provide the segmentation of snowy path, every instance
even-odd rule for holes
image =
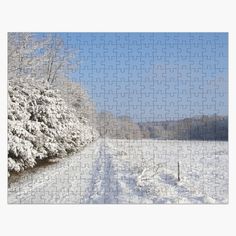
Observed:
[[[113,158],[112,153],[109,152],[109,148],[105,145],[100,145],[100,149],[98,153],[98,157],[96,161],[95,160],[95,165],[92,174],[93,172],[92,177],[90,185],[88,189],[87,196],[85,196],[84,203],[114,203],[121,189],[119,185],[117,169],[116,171],[113,162]]]
[[[92,170],[99,148],[99,141],[98,141],[86,147],[81,153],[63,159],[56,163],[45,166],[41,166],[22,174],[15,182],[11,183],[8,192],[8,203],[13,203],[82,203],[82,199],[88,185]]]
[[[41,166],[24,173],[11,182],[8,192],[8,203],[15,203],[84,203],[88,204],[93,203],[168,203],[226,203],[228,191],[227,180],[227,142],[197,142],[185,141],[181,142],[177,141],[157,141],[149,140],[145,141],[100,139],[87,147],[80,153],[46,166]],[[177,182],[176,169],[176,163],[181,158],[181,181]]]

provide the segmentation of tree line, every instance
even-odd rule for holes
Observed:
[[[102,137],[106,136],[111,138],[132,139],[141,139],[180,140],[228,140],[228,116],[210,115],[206,115],[198,116],[190,118],[186,118],[177,120],[172,120],[152,122],[134,122],[130,117],[126,116],[119,117],[115,117],[110,113],[100,113],[98,116],[98,129]]]

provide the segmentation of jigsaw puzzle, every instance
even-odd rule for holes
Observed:
[[[228,203],[228,33],[8,33],[8,203],[13,204],[224,204]]]

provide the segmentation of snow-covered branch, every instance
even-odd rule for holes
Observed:
[[[74,115],[75,111],[67,106],[58,91],[53,90],[49,83],[45,81],[36,81],[33,79],[19,79],[9,80],[8,123],[8,170],[18,172],[26,168],[34,166],[40,160],[58,158],[62,157],[79,150],[87,144],[98,137],[97,131],[87,124],[86,119],[87,118],[79,119]]]

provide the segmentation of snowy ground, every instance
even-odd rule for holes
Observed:
[[[41,166],[10,179],[10,184],[8,192],[8,202],[11,203],[150,203],[172,203],[176,204],[181,203],[228,203],[228,142],[188,141],[167,141],[145,140],[122,140],[100,139],[86,148],[79,154],[61,160],[57,163]],[[179,160],[180,166],[180,181],[177,180],[177,164]]]

